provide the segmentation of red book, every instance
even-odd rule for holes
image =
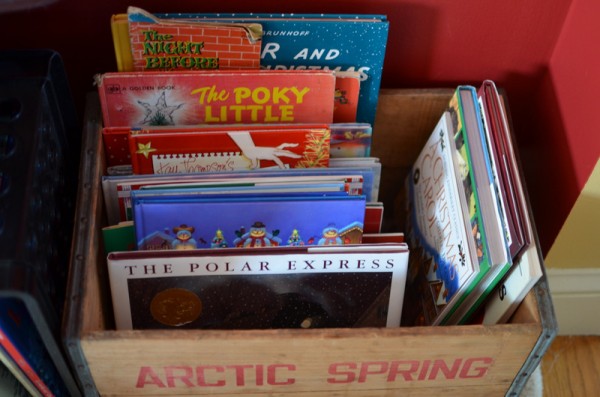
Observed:
[[[162,174],[173,173],[218,172],[241,170],[250,170],[262,168],[301,168],[328,167],[329,161],[330,129],[325,125],[287,125],[257,126],[246,125],[242,126],[227,126],[202,128],[194,127],[183,128],[177,127],[158,128],[142,130],[132,130],[129,136],[129,141],[133,170],[134,174]]]
[[[335,74],[331,71],[250,70],[240,71],[219,70],[214,71],[166,72],[149,72],[135,73],[119,72],[97,75],[96,79],[105,127],[122,127],[160,125],[174,125],[264,123],[317,123],[330,124],[333,120]]]
[[[336,72],[336,78],[334,104],[334,123],[351,123],[356,122],[359,96],[360,90],[360,74],[357,72]]]

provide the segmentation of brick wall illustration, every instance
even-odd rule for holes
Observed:
[[[258,69],[260,65],[260,40],[252,43],[247,36],[244,28],[232,26],[209,26],[205,25],[189,26],[164,26],[155,24],[138,22],[130,24],[131,46],[135,70],[191,70],[214,69]]]

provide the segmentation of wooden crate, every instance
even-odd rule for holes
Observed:
[[[388,396],[397,395],[428,396],[436,394],[463,396],[517,395],[554,337],[557,329],[545,278],[528,295],[509,324],[489,326],[402,327],[393,329],[341,329],[218,331],[212,330],[114,331],[106,268],[100,240],[100,228],[105,220],[100,183],[103,166],[103,153],[100,132],[101,118],[97,97],[90,93],[86,113],[76,224],[71,264],[71,274],[63,329],[65,345],[85,395],[119,396],[134,395],[202,395],[293,396],[297,395],[326,396]],[[396,229],[402,222],[395,208],[404,177],[449,101],[453,90],[382,90],[374,134],[373,155],[381,158],[383,167],[380,199],[386,204],[386,226]]]

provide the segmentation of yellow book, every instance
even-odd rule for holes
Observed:
[[[117,70],[120,72],[129,71],[133,71],[133,61],[129,36],[128,19],[128,15],[124,13],[122,14],[116,14],[111,17],[111,29],[113,37],[117,66]]]

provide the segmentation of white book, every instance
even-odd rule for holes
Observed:
[[[483,320],[483,324],[488,325],[506,323],[514,313],[516,309],[536,283],[543,276],[542,264],[535,244],[531,244],[515,263],[504,281],[496,287],[495,291],[491,295],[485,307],[485,312]]]
[[[244,249],[238,248],[220,249],[117,252],[109,254],[107,259],[116,326],[118,330],[133,329],[171,329],[175,328],[214,329],[304,328],[321,327],[395,327],[399,326],[403,303],[408,261],[408,249],[405,243],[393,244],[260,248]]]

